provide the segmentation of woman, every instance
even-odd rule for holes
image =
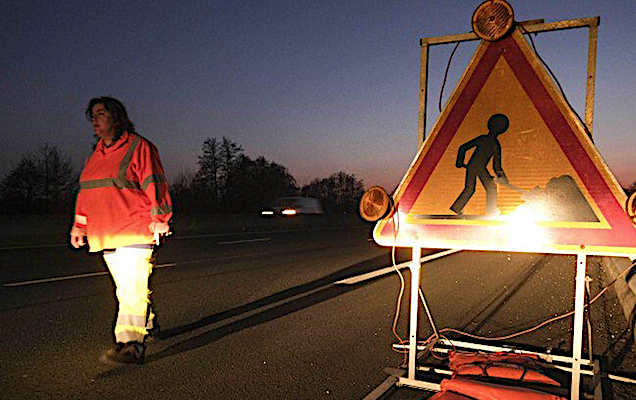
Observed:
[[[154,314],[150,306],[148,283],[154,263],[153,251],[161,236],[170,235],[169,223],[172,216],[172,205],[167,183],[157,150],[152,143],[137,134],[123,104],[110,96],[91,99],[85,112],[99,141],[81,173],[74,220],[70,235],[71,243],[76,249],[88,243],[90,252],[102,252],[116,287],[116,295],[119,307],[114,332],[116,346],[108,350],[99,360],[111,364],[141,363],[144,358],[146,336],[153,327]]]

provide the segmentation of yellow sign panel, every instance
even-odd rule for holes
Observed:
[[[482,42],[428,138],[413,162],[395,194],[396,213],[392,219],[379,221],[374,231],[375,240],[382,245],[562,253],[615,254],[636,254],[636,229],[625,212],[625,194],[589,138],[583,126],[567,104],[520,32],[516,30],[511,36],[496,42]]]

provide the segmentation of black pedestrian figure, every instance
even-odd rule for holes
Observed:
[[[475,192],[476,178],[479,178],[486,191],[486,214],[490,216],[496,215],[500,212],[497,207],[497,194],[496,185],[493,177],[486,168],[491,159],[493,160],[492,167],[497,177],[504,182],[508,182],[501,165],[501,146],[497,138],[508,129],[509,121],[507,117],[503,114],[494,114],[489,119],[487,124],[489,131],[487,135],[482,135],[463,144],[459,147],[457,155],[456,164],[457,168],[466,168],[465,185],[464,189],[450,208],[454,212],[459,215],[463,215],[463,209]],[[476,147],[467,165],[464,162],[465,152],[474,147]]]

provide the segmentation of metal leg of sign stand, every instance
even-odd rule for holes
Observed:
[[[571,365],[571,385],[570,398],[578,400],[580,395],[581,365],[589,366],[590,363],[582,359],[585,287],[586,277],[586,257],[585,253],[578,253],[577,258],[575,285],[575,307],[573,337],[573,357],[557,357],[549,354],[533,353],[550,358],[558,358]],[[406,386],[433,391],[440,391],[440,384],[418,380],[414,377],[417,370],[431,370],[427,368],[418,368],[416,364],[418,347],[417,342],[417,329],[419,298],[420,276],[421,267],[420,262],[421,248],[413,248],[413,256],[410,267],[411,275],[410,328],[408,350],[408,369],[407,377],[398,377],[396,384],[400,386]],[[510,351],[514,349],[503,347],[474,345],[466,342],[448,341],[454,346],[471,348],[488,347],[490,351]],[[420,345],[419,351],[424,348]],[[591,373],[586,369],[585,373]]]
[[[412,248],[412,260],[410,268],[411,272],[411,287],[410,310],[410,322],[409,345],[408,368],[408,379],[415,379],[417,351],[417,331],[418,311],[419,305],[418,290],[420,286],[421,273],[421,266],[420,262],[421,254],[421,248]]]
[[[397,383],[398,386],[408,386],[426,390],[439,391],[440,387],[439,384],[416,380],[415,377],[417,369],[416,360],[417,362],[417,332],[418,318],[419,296],[421,264],[421,248],[415,246],[412,250],[412,260],[410,265],[411,277],[411,289],[410,308],[408,358],[408,372],[406,378],[402,377],[398,378]]]
[[[376,400],[383,396],[393,385],[402,386],[407,386],[420,389],[432,391],[440,391],[440,384],[417,380],[415,379],[415,375],[418,368],[416,364],[418,347],[417,344],[417,331],[420,281],[421,263],[421,248],[415,246],[412,250],[412,259],[409,266],[411,273],[411,284],[410,312],[409,327],[408,363],[407,378],[395,373],[362,400]]]
[[[581,360],[583,340],[583,327],[585,288],[586,274],[586,255],[582,253],[577,253],[577,260],[575,286],[575,309],[574,320],[573,343],[572,377],[571,386],[571,399],[579,399],[579,394],[581,370]]]
[[[576,265],[573,341],[573,352],[571,357],[528,351],[507,347],[484,345],[440,338],[437,351],[446,352],[456,349],[463,349],[492,352],[509,351],[524,354],[535,354],[545,360],[551,360],[557,368],[571,372],[571,378],[570,399],[576,400],[580,398],[581,374],[593,375],[592,362],[587,360],[582,360],[585,288],[586,280],[586,257],[585,253],[578,253]],[[416,379],[416,374],[418,370],[450,375],[451,371],[421,366],[416,365],[418,351],[424,350],[426,346],[417,346],[417,330],[421,263],[421,248],[413,248],[413,257],[410,265],[411,275],[411,288],[409,334],[409,345],[393,345],[397,349],[408,349],[408,368],[406,377],[393,374],[390,385],[405,386],[431,391],[440,391],[440,384]],[[376,399],[382,395],[375,391],[364,399],[367,400]],[[385,387],[382,393],[390,388]],[[619,376],[614,378],[620,380]]]

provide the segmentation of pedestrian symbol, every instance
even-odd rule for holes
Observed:
[[[496,176],[504,182],[508,182],[501,165],[501,146],[497,137],[507,131],[509,124],[509,120],[504,114],[495,114],[488,119],[488,134],[480,136],[461,145],[457,153],[456,168],[466,168],[465,187],[450,209],[459,215],[463,215],[463,210],[466,204],[474,194],[475,190],[476,178],[479,178],[486,191],[486,211],[487,215],[491,215],[499,214],[497,207],[497,192],[494,179],[486,169],[487,165],[492,158],[493,167]],[[465,152],[471,148],[475,148],[467,165],[464,162]]]

